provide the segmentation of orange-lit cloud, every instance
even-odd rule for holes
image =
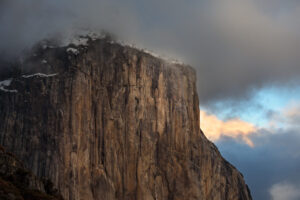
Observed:
[[[253,124],[243,121],[239,119],[234,119],[226,121],[223,121],[219,119],[214,115],[207,114],[205,111],[200,111],[200,124],[201,128],[207,137],[209,139],[213,141],[219,140],[221,136],[226,136],[234,138],[240,138],[247,144],[252,147],[254,146],[253,142],[252,141],[249,137],[250,134],[255,132],[258,130],[257,129]]]

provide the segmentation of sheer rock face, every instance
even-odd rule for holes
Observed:
[[[250,200],[251,196],[242,176],[235,168],[222,158],[216,147],[206,139],[199,126],[199,104],[196,89],[196,72],[190,67],[177,64],[171,64],[135,49],[111,43],[106,40],[90,40],[88,47],[78,46],[76,51],[67,51],[67,47],[42,50],[38,55],[27,60],[23,65],[33,66],[31,70],[41,70],[48,73],[56,73],[56,75],[46,77],[42,76],[18,77],[14,79],[8,89],[15,89],[17,93],[0,91],[0,144],[19,156],[36,175],[49,177],[67,200],[129,200],[133,199],[144,200],[190,200],[194,199],[217,200]]]

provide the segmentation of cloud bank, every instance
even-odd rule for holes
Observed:
[[[48,37],[62,37],[79,28],[89,28],[95,30],[106,30],[113,33],[122,39],[161,53],[169,54],[173,57],[177,57],[194,66],[198,72],[198,86],[201,104],[210,104],[216,101],[226,99],[240,100],[248,97],[252,91],[264,85],[274,83],[288,83],[291,79],[299,77],[300,71],[298,65],[300,61],[298,54],[300,50],[300,27],[298,22],[300,10],[300,2],[293,0],[190,0],[186,1],[174,0],[155,0],[149,1],[127,0],[30,0],[2,0],[0,6],[0,50],[1,54],[11,55],[20,53],[24,48],[28,48],[41,39]]]

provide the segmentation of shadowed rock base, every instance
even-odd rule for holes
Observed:
[[[3,147],[0,146],[0,200],[63,200],[61,196],[56,189],[53,188],[53,185],[50,180],[37,178],[33,173],[28,170],[24,168],[23,164],[11,153],[5,151]]]

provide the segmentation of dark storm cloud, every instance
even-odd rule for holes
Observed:
[[[0,31],[1,43],[0,47],[1,51],[10,55],[15,55],[20,53],[25,48],[29,48],[34,44],[42,39],[50,37],[66,36],[76,30],[84,28],[99,29],[107,29],[113,32],[121,32],[126,35],[129,34],[123,26],[136,27],[132,23],[136,18],[131,16],[130,11],[120,3],[119,5],[117,1],[111,0],[112,1],[104,0],[99,1],[89,0],[85,1],[73,0],[17,0],[13,1],[5,1],[1,6],[2,11],[0,14]]]
[[[251,92],[260,87],[275,82],[281,84],[299,76],[300,70],[298,63],[300,63],[300,27],[298,21],[300,14],[300,2],[293,0],[192,0],[185,1],[177,0],[154,0],[150,1],[124,0],[19,0],[10,1],[1,1],[0,28],[0,50],[2,54],[17,54],[45,37],[66,35],[79,28],[103,29],[113,33],[123,40],[131,41],[139,46],[165,53],[183,60],[198,69],[198,86],[201,102],[207,104],[222,99],[246,99]]]

